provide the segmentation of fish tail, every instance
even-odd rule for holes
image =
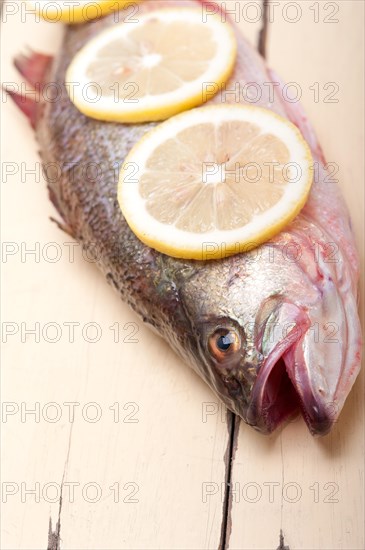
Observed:
[[[18,71],[32,87],[34,89],[19,93],[19,92],[7,85],[3,86],[4,91],[8,94],[17,106],[29,120],[33,129],[35,129],[38,117],[39,105],[42,103],[41,92],[46,83],[46,75],[53,59],[53,57],[30,50],[28,54],[19,54],[14,60],[14,65]]]
[[[38,86],[43,87],[46,82],[46,75],[54,57],[29,50],[29,54],[20,54],[15,57],[14,61],[14,65],[18,71],[27,81],[30,84],[35,88]]]

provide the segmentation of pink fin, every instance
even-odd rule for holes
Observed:
[[[325,163],[324,155],[313,128],[303,108],[300,103],[291,103],[287,101],[283,104],[288,117],[299,129],[303,136],[310,146],[312,150],[323,163],[324,165]],[[278,83],[281,91],[283,90],[284,85],[283,81],[273,69],[267,69],[273,83]],[[281,97],[285,97],[283,93]]]
[[[72,228],[69,225],[62,222],[58,220],[53,217],[50,217],[50,220],[57,225],[58,228],[70,236],[70,237],[75,239]]]
[[[42,86],[45,84],[45,76],[48,68],[52,61],[53,57],[39,53],[30,50],[29,55],[19,54],[14,60],[14,64],[19,72],[33,87]]]
[[[36,125],[37,111],[37,102],[33,99],[21,95],[9,89],[4,88],[5,92],[11,97],[14,102],[27,117],[29,120],[34,130]]]

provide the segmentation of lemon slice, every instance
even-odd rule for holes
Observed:
[[[209,82],[215,90],[229,78],[235,64],[237,49],[236,39],[231,25],[222,22],[218,16],[211,17],[203,24],[201,9],[194,8],[166,9],[138,15],[138,23],[114,25],[93,39],[75,56],[66,74],[66,82],[77,83],[70,98],[79,110],[89,116],[97,119],[122,122],[141,122],[162,120],[180,112],[202,104],[205,100],[204,86]]]
[[[135,4],[140,0],[51,0],[25,0],[27,8],[40,16],[44,19],[53,22],[61,21],[70,24],[75,24],[85,22],[112,13],[125,7],[133,3]]]
[[[123,215],[133,232],[147,245],[165,254],[180,258],[203,260],[217,259],[251,249],[275,235],[297,215],[306,202],[313,178],[311,153],[299,130],[287,120],[265,109],[250,106],[214,105],[193,110],[176,116],[154,128],[137,143],[126,158],[120,174],[118,198]]]

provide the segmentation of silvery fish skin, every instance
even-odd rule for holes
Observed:
[[[228,407],[254,428],[264,433],[270,433],[287,418],[300,410],[312,434],[326,434],[337,419],[360,368],[361,337],[357,308],[358,261],[348,214],[338,189],[325,169],[325,160],[308,121],[298,105],[283,102],[278,92],[273,99],[268,83],[280,80],[266,68],[262,59],[237,31],[239,53],[236,68],[227,90],[253,82],[260,86],[261,98],[255,104],[272,110],[296,123],[311,147],[315,165],[315,181],[308,201],[301,213],[285,230],[269,242],[247,253],[241,253],[219,261],[204,262],[180,260],[160,254],[141,243],[132,233],[122,215],[117,200],[118,170],[130,149],[154,124],[127,125],[101,122],[83,116],[71,103],[65,89],[65,72],[72,58],[91,37],[115,22],[113,16],[98,21],[67,28],[61,50],[46,78],[62,87],[62,99],[37,105],[37,112],[30,113],[40,146],[51,199],[61,216],[67,229],[90,253],[94,253],[107,280],[144,321],[154,328],[203,379]],[[150,1],[140,4],[140,13],[174,5],[203,7],[199,1]],[[32,81],[32,71],[39,76],[39,66],[18,62],[22,74]],[[219,94],[211,102],[235,102],[235,94]],[[235,343],[222,350],[217,344],[222,335]],[[63,169],[60,177],[51,176],[54,162]],[[96,164],[102,167],[100,171],[84,170]],[[125,16],[120,12],[119,21]]]

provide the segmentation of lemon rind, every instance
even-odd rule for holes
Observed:
[[[121,169],[118,190],[118,200],[123,214],[130,228],[142,242],[160,252],[177,258],[199,260],[208,260],[220,259],[237,253],[237,244],[240,251],[248,251],[265,242],[276,235],[296,217],[305,205],[310,191],[313,179],[313,173],[311,167],[313,161],[310,149],[299,130],[289,120],[285,119],[273,112],[259,107],[246,105],[213,105],[199,108],[189,112],[180,114],[152,129],[134,146],[126,158]],[[269,213],[275,209],[280,210],[282,204],[286,208],[278,217],[271,216],[271,221],[267,227],[263,226],[257,231],[248,232],[247,228],[251,223],[245,225],[241,228],[232,230],[217,230],[203,234],[191,233],[176,228],[172,225],[164,224],[153,218],[143,208],[135,210],[131,208],[126,193],[124,181],[124,171],[126,164],[137,161],[138,157],[142,158],[139,169],[143,173],[145,155],[139,155],[150,141],[155,144],[151,152],[165,140],[155,140],[159,133],[169,126],[178,130],[176,123],[184,119],[195,119],[196,124],[216,119],[223,111],[232,113],[251,113],[249,118],[253,120],[264,116],[281,123],[275,129],[288,129],[295,139],[295,144],[301,152],[300,163],[305,169],[300,181],[300,188],[297,193],[293,193],[293,198],[288,200],[288,193],[278,203],[261,215],[262,219],[267,218]],[[180,234],[182,238],[179,245],[173,242],[172,233]],[[202,248],[207,243],[216,245],[215,249],[207,251]],[[150,228],[158,226],[162,230],[157,233]],[[136,190],[130,199],[131,203],[136,198]],[[198,244],[189,243],[189,237]],[[153,223],[146,224],[146,220],[152,219]],[[204,112],[203,121],[198,117]],[[248,120],[245,117],[237,120]],[[141,224],[138,219],[144,219]],[[139,202],[144,203],[142,197]],[[243,236],[248,233],[247,237]]]

